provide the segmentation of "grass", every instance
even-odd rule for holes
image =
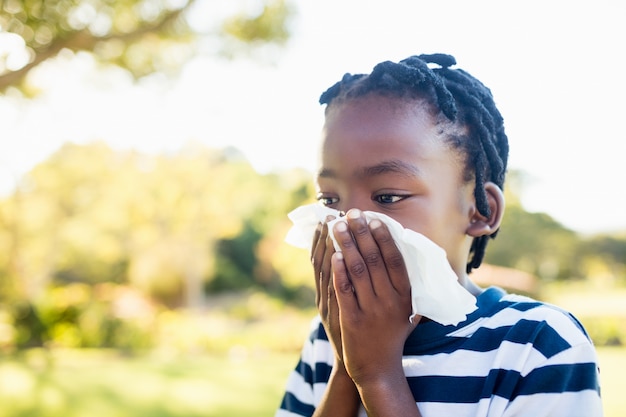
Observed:
[[[286,379],[297,359],[297,353],[274,353],[266,351],[248,351],[243,348],[236,348],[227,356],[197,356],[171,358],[167,359],[153,356],[137,357],[126,357],[110,351],[94,351],[78,350],[47,352],[35,350],[20,358],[4,358],[0,364],[0,417],[132,417],[140,416],[163,417],[215,417],[272,416],[279,403]],[[599,348],[602,377],[605,417],[623,417],[626,409],[626,398],[620,390],[626,365],[626,348]]]
[[[136,357],[132,358],[120,356],[114,352],[73,350],[52,352],[32,351],[22,358],[4,359],[0,363],[0,417],[132,417],[138,416],[165,417],[217,417],[272,416],[279,403],[287,375],[295,364],[295,355],[260,352],[235,351],[229,356],[200,356],[181,358]]]
[[[557,282],[550,284],[543,284],[541,292],[542,298],[567,310],[579,317],[626,317],[626,287],[608,284],[601,282],[577,281],[579,282]]]
[[[236,318],[236,311],[232,310],[187,321],[173,314],[162,341],[169,341],[169,349],[162,349],[148,355],[128,356],[115,351],[78,349],[32,350],[0,357],[0,417],[215,417],[272,416],[279,404],[287,377],[296,364],[299,348],[308,328],[309,312],[298,314],[273,306],[262,299],[253,298],[256,313],[263,304],[268,311],[262,319]],[[546,289],[544,298],[573,312],[585,323],[586,319],[613,318],[621,322],[626,315],[625,289],[598,289],[590,292],[588,288],[562,287],[556,285]],[[605,417],[625,417],[626,399],[621,389],[626,369],[626,347],[598,347]]]
[[[623,392],[623,382],[626,371],[626,347],[603,347],[598,349],[601,378],[603,403],[605,408],[605,417],[622,417],[626,416],[626,397]]]

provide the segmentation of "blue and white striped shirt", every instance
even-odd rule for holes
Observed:
[[[403,362],[406,377],[422,416],[489,417],[519,416],[582,417],[602,417],[597,359],[594,347],[582,326],[572,315],[554,306],[525,297],[506,293],[498,287],[490,287],[477,298],[478,308],[457,326],[444,326],[431,321],[420,323],[405,344]],[[286,391],[276,417],[311,416],[322,398],[334,362],[334,355],[318,316],[312,323],[312,331],[303,348],[299,363],[288,379]]]

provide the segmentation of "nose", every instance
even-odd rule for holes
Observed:
[[[365,196],[359,196],[353,194],[347,197],[341,197],[340,200],[338,209],[340,212],[340,216],[344,215],[351,209],[357,208],[362,211],[376,211],[376,208],[373,203],[369,195]]]

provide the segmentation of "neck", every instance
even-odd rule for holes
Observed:
[[[484,289],[480,287],[472,281],[469,277],[467,273],[464,273],[459,275],[459,283],[469,292],[473,295],[477,297],[479,295],[484,291]]]

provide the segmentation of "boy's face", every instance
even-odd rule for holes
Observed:
[[[320,168],[317,179],[318,198],[323,204],[345,212],[352,208],[380,212],[390,216],[407,228],[423,234],[446,250],[449,260],[454,268],[456,264],[463,268],[467,260],[468,242],[466,231],[476,210],[473,194],[474,183],[463,181],[464,166],[460,155],[447,144],[421,102],[405,101],[371,95],[334,105],[329,108],[322,136]]]

